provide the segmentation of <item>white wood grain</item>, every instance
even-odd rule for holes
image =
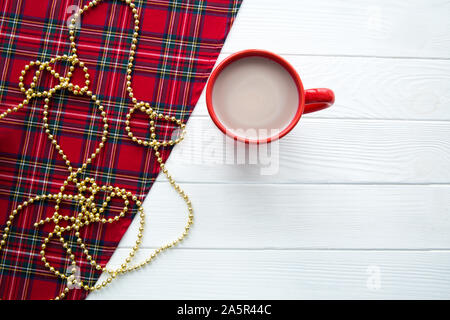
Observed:
[[[326,0],[319,1],[309,0],[245,0],[223,49],[226,54],[249,48],[263,48],[280,53],[297,54],[378,56],[399,57],[423,57],[450,58],[450,3],[446,1],[434,0],[395,1],[383,0],[350,0],[346,1]]]
[[[207,115],[203,95],[189,122],[187,140],[175,148],[167,164],[170,171],[191,196],[196,214],[195,223],[189,238],[178,248],[168,251],[146,268],[117,280],[104,290],[90,295],[89,299],[277,299],[325,298],[390,299],[450,299],[450,293],[450,125],[450,19],[450,2],[437,0],[415,0],[406,2],[382,0],[343,1],[331,0],[245,0],[220,58],[241,49],[260,48],[283,54],[300,73],[306,88],[329,87],[336,92],[336,105],[327,110],[305,116],[297,127],[279,145],[279,170],[271,175],[260,175],[265,165],[225,164],[222,149],[227,143]],[[183,226],[186,211],[181,201],[160,176],[144,205],[149,219],[140,258],[151,253],[151,248],[173,238]],[[115,266],[126,256],[137,230],[134,223],[123,239],[110,264]],[[380,288],[371,288],[366,285],[379,270]]]
[[[306,118],[344,118],[367,119],[450,120],[450,60],[401,59],[337,57],[288,55],[283,57],[290,62],[300,74],[305,88],[327,87],[332,89],[336,96],[336,103],[331,108],[318,112],[305,115]],[[208,116],[204,93],[200,98],[192,116]],[[221,54],[217,62],[219,62],[229,55]]]
[[[90,294],[89,299],[282,299],[316,299],[320,298],[343,299],[347,298],[362,299],[450,299],[450,252],[382,251],[310,251],[282,250],[198,250],[176,249],[162,255],[150,265],[134,273],[119,278],[102,291]],[[127,252],[125,249],[119,249],[115,253],[110,265],[116,267]],[[151,254],[151,250],[143,250],[142,255]],[[379,282],[375,282],[378,274]]]
[[[309,249],[314,248],[347,249],[382,248],[393,249],[397,248],[416,249],[450,249],[450,186],[352,185],[326,185],[208,184],[183,184],[182,186],[191,197],[195,211],[195,222],[188,238],[179,246],[183,248],[235,248],[282,249],[286,248]],[[157,247],[177,238],[184,229],[186,218],[186,209],[184,203],[172,189],[168,183],[155,183],[144,204],[145,211],[147,215],[142,247]],[[131,248],[134,244],[139,225],[136,219],[120,243],[119,248]]]
[[[260,164],[237,164],[236,155],[230,157],[225,146],[230,146],[230,141],[226,141],[222,132],[218,130],[209,118],[193,118],[188,121],[186,141],[176,146],[166,166],[178,181],[190,182],[195,181],[201,182],[272,183],[450,183],[450,127],[448,122],[423,122],[387,121],[367,120],[301,119],[300,124],[277,144],[268,145],[274,153],[272,157],[260,158]],[[238,150],[243,153],[247,147],[239,143]]]

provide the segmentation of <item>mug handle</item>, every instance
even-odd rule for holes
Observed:
[[[305,90],[305,103],[304,114],[313,112],[321,110],[329,107],[333,104],[335,100],[335,96],[332,90],[325,88],[317,88],[315,89],[311,89]]]

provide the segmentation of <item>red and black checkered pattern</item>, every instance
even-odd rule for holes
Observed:
[[[194,107],[220,51],[242,0],[135,0],[141,16],[141,27],[132,84],[136,98],[149,102],[165,113],[186,121]],[[122,1],[107,1],[83,14],[77,36],[78,56],[87,64],[91,77],[91,90],[99,97],[107,112],[110,134],[103,150],[84,174],[95,179],[97,183],[118,186],[134,193],[143,199],[160,171],[151,148],[142,147],[131,141],[126,134],[124,121],[131,104],[126,91],[126,68],[132,32],[133,22],[129,9]],[[18,77],[25,64],[32,60],[46,61],[57,55],[70,54],[67,21],[77,8],[87,3],[79,0],[0,0],[2,11],[0,18],[0,113],[19,104],[24,98],[18,87]],[[35,101],[0,121],[0,226],[2,231],[11,211],[30,196],[56,192],[68,174],[67,168],[48,140],[42,126],[42,100]],[[50,299],[60,293],[65,285],[44,267],[39,255],[41,240],[51,229],[33,227],[35,221],[52,215],[54,202],[35,202],[17,216],[12,226],[6,247],[0,252],[0,299]],[[52,98],[49,108],[49,124],[74,167],[79,167],[95,149],[101,138],[102,121],[90,100],[62,91]],[[131,214],[114,224],[96,224],[83,229],[81,233],[92,253],[103,266],[108,260],[133,218]],[[75,245],[74,250],[83,280],[93,285],[100,274],[92,269]],[[69,262],[59,244],[55,243],[48,246],[48,259],[62,270],[68,270]],[[133,119],[134,130],[149,138],[149,133],[138,113]],[[174,127],[161,121],[156,132],[160,138],[169,138]],[[68,299],[83,299],[87,292],[83,290],[71,290]],[[61,75],[67,72],[68,67],[62,63],[56,66]],[[48,88],[53,80],[43,80],[37,85]],[[65,205],[60,211],[79,210],[76,206]],[[165,160],[169,155],[170,148],[162,148],[161,152]],[[74,244],[74,238],[68,236],[68,240]]]

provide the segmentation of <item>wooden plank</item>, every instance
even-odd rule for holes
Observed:
[[[242,155],[251,150],[254,155],[256,146],[247,147],[240,144],[237,149],[238,154],[232,154],[233,146],[215,126],[209,118],[192,118],[188,123],[186,140],[181,144],[176,146],[167,164],[177,181],[192,182],[280,183],[450,183],[450,127],[447,122],[342,120],[314,119],[302,119],[292,132],[277,143],[273,143],[266,148],[272,152],[269,156],[265,146],[260,147],[258,158],[242,160]]]
[[[284,56],[298,71],[306,88],[329,87],[335,92],[336,102],[334,106],[320,112],[305,115],[304,117],[319,118],[393,119],[434,120],[450,120],[450,60],[397,59],[342,57],[329,57],[288,55]],[[195,109],[193,116],[208,116],[204,91]],[[229,55],[222,54],[219,58],[219,62]]]
[[[262,249],[273,248],[332,248],[336,249],[399,248],[428,249],[433,248],[450,249],[450,186],[346,185],[258,185],[230,184],[226,185],[206,184],[183,184],[182,186],[191,197],[195,211],[195,223],[188,238],[180,246],[184,248],[257,248]],[[156,183],[144,203],[147,220],[142,247],[156,247],[175,239],[183,232],[186,219],[186,209],[183,203],[167,183]],[[138,224],[136,219],[118,246],[122,248],[132,248],[137,234]]]
[[[107,287],[98,292],[90,294],[89,299],[351,299],[450,299],[450,293],[450,252],[394,251],[352,251],[240,250],[197,250],[175,249],[154,260],[152,264],[137,272],[120,277]],[[118,265],[128,252],[120,248],[114,255],[111,265]],[[149,249],[145,254],[152,253]]]
[[[392,57],[427,57],[450,58],[450,22],[448,18],[450,14],[450,3],[437,0],[417,0],[405,2],[384,0],[316,1],[281,0],[274,5],[273,0],[245,0],[224,47],[223,52],[229,53],[248,48],[263,48],[280,53],[299,54],[387,56]]]

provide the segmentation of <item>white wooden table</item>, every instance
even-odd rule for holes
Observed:
[[[297,68],[306,87],[330,87],[336,92],[336,104],[330,109],[303,117],[296,129],[279,143],[279,170],[273,175],[261,175],[260,165],[224,164],[221,152],[225,142],[207,114],[203,95],[188,123],[187,140],[175,148],[167,166],[191,197],[195,210],[195,224],[188,239],[180,246],[165,253],[144,269],[122,277],[100,292],[91,294],[90,299],[243,299],[362,298],[450,298],[450,19],[450,2],[438,0],[393,1],[383,0],[279,0],[245,0],[220,58],[246,48],[262,48],[281,54]],[[149,219],[141,256],[178,235],[183,226],[186,215],[183,203],[163,178],[159,176],[145,204]],[[136,236],[137,224],[133,224],[110,262],[111,266],[117,265],[129,250]]]

